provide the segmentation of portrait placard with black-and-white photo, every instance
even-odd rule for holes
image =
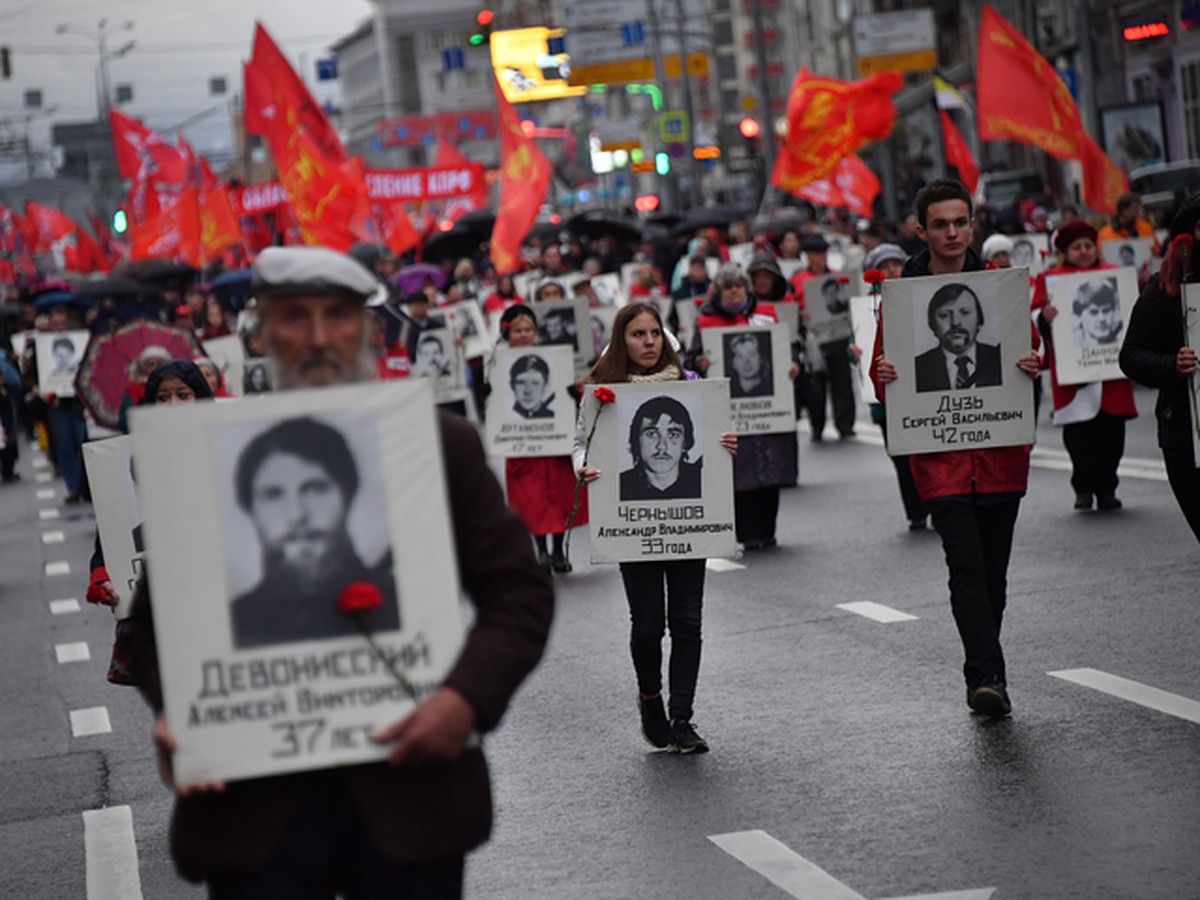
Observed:
[[[700,297],[674,301],[675,318],[678,322],[678,330],[676,336],[679,340],[682,347],[690,346],[699,316],[699,312],[705,298]]]
[[[733,429],[738,434],[759,434],[795,431],[794,391],[788,372],[791,364],[789,336],[785,324],[776,324],[768,326],[738,326],[701,330],[704,355],[709,361],[708,378],[729,378]]]
[[[1132,268],[1089,271],[1045,278],[1049,303],[1057,311],[1051,324],[1054,347],[1055,372],[1059,384],[1081,384],[1123,378],[1119,363],[1119,355],[1127,323],[1138,294],[1137,274]]]
[[[463,354],[467,359],[489,355],[492,347],[480,305],[474,301],[468,300],[446,306],[441,310],[445,315],[447,326],[455,337],[460,340]]]
[[[882,286],[884,357],[895,365],[898,378],[885,387],[889,453],[896,455],[1029,444],[1034,436],[1032,380],[1017,367],[1017,361],[1031,352],[1032,339],[1028,301],[1028,278],[1024,269],[1006,269],[919,278],[886,280]]]
[[[849,312],[850,308],[849,300],[851,291],[849,277],[835,272],[831,272],[808,279],[804,283],[804,298],[808,329],[819,344],[823,344],[848,338],[852,329]]]
[[[1183,308],[1185,331],[1185,346],[1194,348],[1200,346],[1200,284],[1184,282],[1181,286],[1181,301]],[[1193,448],[1195,466],[1200,469],[1200,379],[1194,373],[1188,379],[1191,413]]]
[[[616,273],[611,272],[592,276],[590,282],[598,303],[604,306],[617,306],[623,304],[624,298],[621,292],[620,276]]]
[[[595,563],[681,559],[732,556],[736,550],[734,527],[732,461],[719,436],[730,430],[728,382],[724,381],[681,381],[607,385],[616,396],[614,403],[600,404],[591,385],[584,395],[583,419],[588,432],[596,424],[586,463],[604,474],[588,485],[591,559]]]
[[[168,726],[175,737],[174,774],[180,784],[244,778],[381,760],[388,752],[369,736],[410,712],[416,702],[399,679],[406,678],[419,699],[435,690],[461,650],[463,631],[444,472],[429,384],[415,380],[282,393],[267,401],[138,408],[131,413],[134,456],[145,527],[148,570]]]
[[[594,346],[600,347],[602,351],[608,344],[611,339],[612,327],[620,307],[610,306],[589,307],[588,312],[592,330]]]
[[[19,331],[9,336],[13,352],[13,363],[18,366],[24,354],[29,342],[33,340],[37,332],[33,330]]]
[[[75,397],[74,381],[77,370],[82,360],[89,338],[88,330],[71,330],[62,332],[41,332],[34,335],[38,372],[38,389],[43,397],[53,394],[59,397]]]
[[[778,322],[786,326],[788,337],[793,342],[799,340],[799,333],[801,317],[801,311],[798,303],[781,301],[773,304]]]
[[[574,381],[573,352],[566,346],[500,347],[496,349],[491,363],[490,392],[487,400],[486,435],[489,453],[500,458],[570,455],[573,446],[576,415],[575,404],[566,390]]]
[[[878,307],[878,297],[870,295],[851,297],[852,343],[859,348],[860,356],[855,364],[859,398],[863,404],[869,405],[876,402],[874,386],[869,376],[870,360],[874,345],[877,328],[876,315]]]
[[[128,617],[137,580],[143,573],[144,545],[142,515],[135,488],[131,439],[123,435],[102,440],[86,442],[83,446],[83,458],[92,495],[92,500],[105,567],[120,598],[114,613],[119,620]]]
[[[245,352],[241,337],[237,335],[229,335],[221,337],[203,340],[204,354],[214,361],[220,369],[226,390],[235,396],[242,396],[245,392],[244,374],[245,370]]]
[[[1130,267],[1138,271],[1151,257],[1156,240],[1153,236],[1143,238],[1122,238],[1102,241],[1100,245],[1101,256],[1105,262],[1120,267]]]
[[[248,357],[243,360],[242,379],[242,395],[267,394],[273,390],[271,382],[270,367],[266,357]]]
[[[569,346],[573,350],[576,375],[585,371],[588,363],[596,355],[592,337],[587,301],[581,297],[574,298],[533,303],[531,307],[537,319],[538,344],[546,346],[557,345]]]
[[[1049,249],[1049,235],[1040,233],[1010,235],[1014,247],[1010,253],[1010,261],[1013,268],[1023,267],[1028,269],[1029,277],[1034,278],[1044,270]]]
[[[465,378],[464,368],[452,331],[446,327],[422,331],[417,339],[415,355],[410,364],[410,377],[428,379],[433,385],[435,402],[439,404],[455,402],[466,399],[469,391]]]

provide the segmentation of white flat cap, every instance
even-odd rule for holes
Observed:
[[[254,263],[252,284],[255,296],[269,296],[307,294],[343,294],[365,299],[375,293],[380,285],[371,272],[350,256],[326,248],[316,247],[271,247],[262,251]]]

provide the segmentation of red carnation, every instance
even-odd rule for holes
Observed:
[[[863,279],[867,284],[875,286],[880,285],[886,278],[885,273],[881,270],[872,268],[863,273]]]
[[[368,582],[359,581],[352,583],[342,590],[337,599],[338,608],[342,613],[351,614],[378,609],[383,605],[383,597],[379,588]]]
[[[610,404],[615,402],[616,398],[615,392],[609,388],[605,387],[599,387],[594,390],[594,395],[601,404]]]
[[[850,281],[848,277],[844,276],[837,277],[837,284],[842,285],[847,285]]]

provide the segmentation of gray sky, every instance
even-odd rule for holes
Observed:
[[[13,78],[0,81],[0,121],[22,113],[25,90],[41,89],[44,107],[58,106],[52,116],[35,119],[32,133],[35,146],[44,150],[49,144],[49,121],[82,121],[96,118],[96,73],[99,57],[95,40],[76,33],[56,34],[60,23],[94,33],[101,17],[111,23],[136,22],[130,31],[113,31],[107,42],[111,52],[133,39],[136,48],[109,63],[111,85],[132,84],[135,98],[120,109],[162,131],[196,118],[183,132],[199,153],[228,153],[233,148],[228,106],[241,91],[241,63],[250,56],[255,21],[260,19],[321,101],[337,98],[336,82],[315,82],[315,60],[329,55],[327,48],[372,14],[366,0],[75,0],[0,0],[0,44],[11,48]],[[225,76],[229,87],[225,97],[209,96],[209,78]]]

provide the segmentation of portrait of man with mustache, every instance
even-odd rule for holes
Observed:
[[[683,404],[671,397],[659,396],[646,401],[638,407],[630,423],[628,438],[628,447],[634,463],[633,467],[619,474],[619,495],[621,501],[677,499],[700,499],[702,491],[701,460],[689,461],[688,457],[697,440],[691,417]]]
[[[916,357],[916,391],[921,392],[968,389],[1002,384],[1000,346],[978,342],[977,336],[984,323],[984,311],[977,295],[965,284],[953,283],[942,286],[932,295],[927,312],[927,323],[940,345]]]

